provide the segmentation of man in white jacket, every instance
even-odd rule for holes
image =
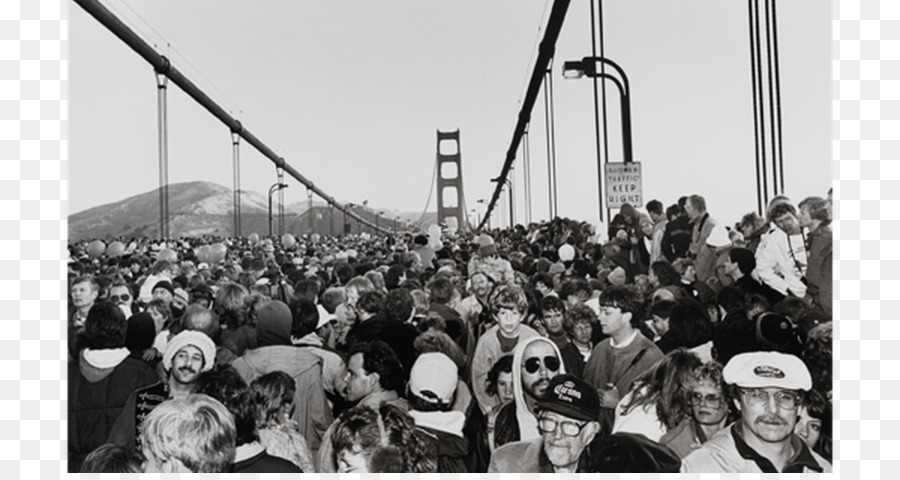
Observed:
[[[752,276],[785,296],[792,295],[802,299],[806,293],[806,288],[804,275],[807,265],[807,254],[804,243],[804,239],[795,208],[789,202],[782,202],[771,207],[769,213],[769,219],[777,226],[762,238],[756,252],[756,268],[753,272]]]

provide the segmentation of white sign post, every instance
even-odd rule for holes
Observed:
[[[642,194],[642,187],[641,164],[637,162],[623,163],[606,163],[607,208],[612,209],[616,209],[621,208],[623,204],[628,203],[635,207],[639,207],[643,205]]]

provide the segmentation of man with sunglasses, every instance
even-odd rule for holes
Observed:
[[[126,283],[117,283],[110,287],[108,299],[119,307],[125,313],[126,319],[135,313],[141,312],[133,307],[134,299],[131,290]]]
[[[831,472],[832,468],[829,462],[811,450],[794,431],[806,393],[811,387],[811,377],[804,363],[796,356],[769,351],[738,354],[731,359],[722,371],[725,382],[732,386],[732,398],[741,415],[734,424],[720,431],[701,447],[685,457],[682,463],[682,472],[738,473],[749,472],[776,473]]]
[[[534,439],[540,435],[536,422],[538,403],[548,393],[548,387],[552,379],[566,371],[561,359],[561,355],[555,343],[545,337],[533,337],[523,341],[514,349],[512,371],[513,391],[514,401],[504,405],[498,413],[495,423],[494,439],[497,446],[517,441]]]
[[[590,385],[574,376],[564,374],[555,376],[548,384],[546,396],[537,402],[538,412],[537,422],[541,437],[523,441],[510,443],[493,452],[488,472],[533,473],[576,473],[583,472],[588,455],[583,453],[600,430],[600,425],[597,419],[599,412],[599,398],[595,389]]]

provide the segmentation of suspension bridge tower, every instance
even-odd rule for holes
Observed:
[[[437,185],[438,223],[449,226],[454,225],[461,230],[470,230],[466,214],[464,195],[462,185],[461,162],[459,135],[459,129],[449,132],[437,131]]]

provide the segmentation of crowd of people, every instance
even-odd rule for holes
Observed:
[[[78,472],[831,472],[832,445],[831,191],[825,198],[809,197],[795,205],[783,195],[772,200],[763,216],[752,212],[727,227],[709,215],[703,196],[684,196],[666,209],[658,199],[637,208],[627,205],[602,229],[566,218],[480,233],[456,232],[385,235],[183,238],[178,240],[122,239],[115,250],[95,241],[69,244],[68,470]]]

